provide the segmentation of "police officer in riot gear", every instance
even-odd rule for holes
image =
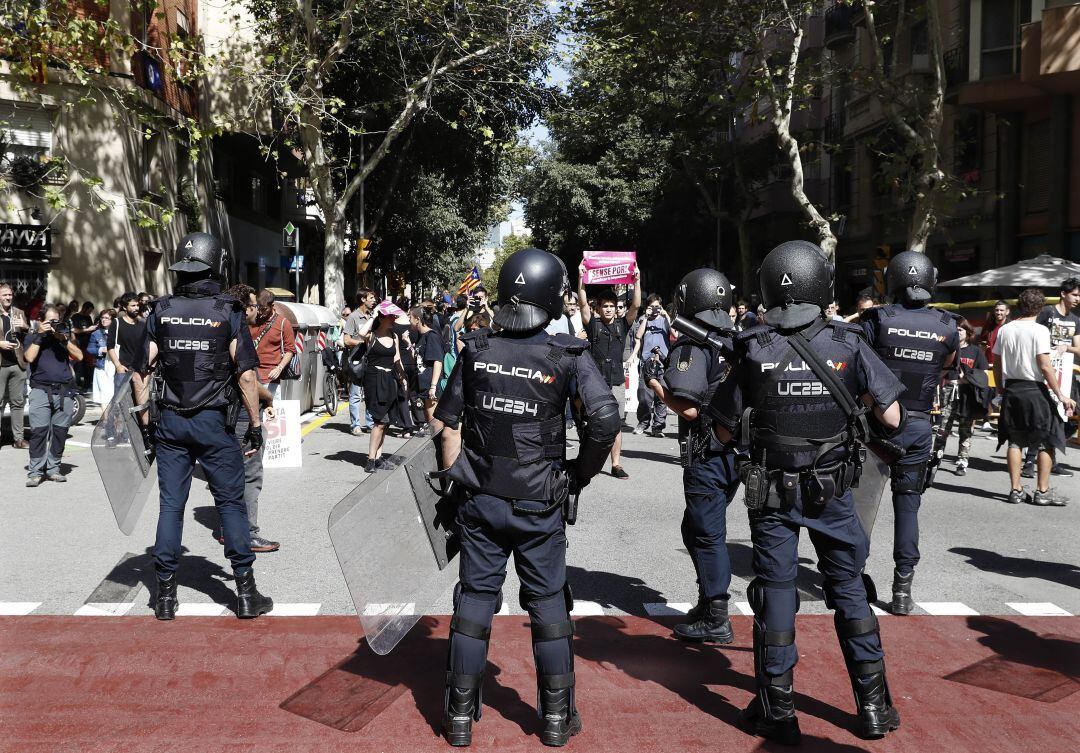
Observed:
[[[244,452],[226,425],[226,412],[237,384],[251,420],[243,441],[252,453],[263,445],[256,376],[258,360],[250,334],[236,300],[221,294],[225,255],[218,240],[205,232],[186,235],[177,246],[178,262],[169,268],[178,275],[174,294],[156,301],[147,323],[149,363],[158,365],[158,403],[160,414],[155,436],[160,495],[160,509],[154,553],[157,582],[155,613],[159,620],[173,620],[177,606],[177,570],[181,547],[183,516],[196,461],[204,468],[221,520],[225,552],[232,565],[237,585],[237,617],[253,618],[270,611],[274,602],[257,591],[252,568],[255,558],[250,549],[250,535],[244,499]]]
[[[674,626],[674,634],[680,639],[695,642],[731,643],[735,639],[728,614],[731,567],[726,542],[726,510],[740,483],[734,469],[734,452],[719,443],[702,411],[727,374],[728,365],[720,348],[697,342],[682,332],[670,351],[666,365],[655,359],[646,360],[643,370],[648,385],[679,417],[679,440],[686,507],[681,528],[683,542],[692,559],[698,582],[698,601],[688,614],[688,622]],[[724,274],[709,268],[693,270],[683,278],[675,293],[675,313],[701,326],[712,336],[714,342],[730,351],[733,324],[730,318],[731,286]]]
[[[557,257],[533,247],[512,254],[501,268],[498,285],[500,307],[494,321],[502,329],[493,335],[486,327],[463,336],[464,345],[434,416],[444,424],[445,462],[451,464],[448,476],[463,494],[456,517],[460,538],[460,581],[456,591],[447,669],[444,734],[452,746],[470,745],[473,720],[480,720],[482,682],[493,615],[499,610],[507,560],[512,552],[521,583],[520,604],[530,614],[543,744],[561,746],[582,728],[574,701],[572,598],[566,579],[564,512],[571,523],[577,493],[602,467],[621,425],[617,403],[582,341],[563,334],[551,336],[543,331],[550,319],[561,314],[568,284],[565,266]],[[578,458],[566,461],[564,409],[574,392],[581,401],[584,424]]]
[[[721,384],[708,409],[721,442],[735,441],[749,453],[737,466],[744,486],[752,536],[754,577],[746,593],[755,616],[753,633],[757,694],[740,719],[747,731],[792,745],[801,738],[794,707],[793,672],[798,656],[795,641],[795,617],[799,603],[796,582],[800,528],[806,528],[818,555],[826,604],[835,611],[835,624],[858,707],[858,732],[865,737],[879,737],[900,726],[885,678],[884,653],[862,573],[870,542],[856,515],[851,488],[857,482],[864,450],[858,441],[869,421],[895,431],[903,414],[896,400],[903,386],[865,343],[857,326],[823,318],[833,294],[833,267],[819,247],[803,240],[781,244],[767,255],[758,273],[767,322],[735,336],[732,372]]]
[[[895,303],[865,311],[862,324],[867,340],[886,364],[899,378],[906,389],[899,402],[908,411],[904,430],[895,440],[907,450],[903,460],[893,468],[891,484],[894,510],[894,531],[893,554],[895,566],[890,611],[898,615],[908,615],[914,607],[911,592],[915,566],[919,560],[918,537],[918,514],[922,494],[926,487],[933,442],[931,412],[943,371],[951,367],[960,345],[955,320],[951,314],[927,307],[936,286],[937,271],[925,254],[907,250],[897,255],[890,261],[885,274],[887,291]]]

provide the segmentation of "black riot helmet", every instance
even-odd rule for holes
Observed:
[[[885,278],[888,294],[896,301],[909,304],[927,303],[932,297],[937,281],[937,270],[925,254],[914,251],[905,251],[892,258],[885,272]]]
[[[674,307],[676,315],[698,320],[714,329],[729,329],[732,325],[729,312],[731,304],[731,284],[725,275],[712,268],[701,268],[692,271],[683,277],[676,289],[674,300]]]
[[[225,254],[220,242],[212,235],[202,232],[196,232],[184,236],[177,245],[176,254],[178,261],[169,267],[170,271],[195,275],[206,273],[215,277],[222,277],[225,270]]]
[[[506,259],[500,271],[498,282],[499,309],[495,316],[495,323],[507,331],[522,332],[546,326],[551,319],[561,316],[563,312],[563,296],[569,285],[567,270],[561,258],[537,248],[526,248],[516,252]]]
[[[834,280],[834,267],[820,247],[809,241],[798,240],[783,243],[772,250],[765,258],[759,270],[759,282],[763,304],[766,309],[765,319],[771,325],[780,329],[800,329],[820,317],[833,298]]]

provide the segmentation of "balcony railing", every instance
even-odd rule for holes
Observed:
[[[856,12],[861,12],[861,4],[837,4],[825,12],[825,23],[824,44],[829,49],[833,50],[855,41],[855,27],[853,22]]]
[[[943,56],[943,64],[946,81],[946,88],[950,90],[969,81],[969,60],[968,51],[965,45],[961,45],[945,52]]]

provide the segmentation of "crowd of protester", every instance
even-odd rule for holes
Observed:
[[[60,461],[67,429],[59,382],[105,406],[126,373],[138,389],[146,375],[143,344],[152,295],[128,291],[100,309],[94,302],[73,300],[64,305],[35,302],[24,311],[15,304],[11,286],[0,283],[0,406],[9,405],[14,447],[31,451],[31,479],[61,480]],[[347,385],[351,434],[368,434],[367,472],[389,466],[382,447],[387,433],[406,438],[425,430],[468,332],[491,326],[495,311],[482,284],[454,297],[447,290],[416,302],[403,298],[380,300],[373,290],[359,289],[353,306],[342,310],[341,366]],[[1052,354],[1080,354],[1080,319],[1072,312],[1080,303],[1080,280],[1064,280],[1059,303],[1045,306],[1037,290],[1022,291],[1016,312],[1002,299],[987,314],[980,330],[962,316],[956,319],[962,346],[955,367],[942,378],[938,439],[942,449],[955,431],[959,441],[953,470],[963,476],[969,467],[974,431],[996,413],[989,377],[992,373],[998,396],[1012,405],[1011,416],[1036,409],[1019,394],[1036,389],[1070,409],[1073,395],[1056,395],[1047,382]],[[670,308],[658,294],[642,297],[640,274],[624,294],[607,287],[587,292],[583,283],[565,296],[563,316],[551,320],[547,332],[583,339],[621,407],[626,405],[626,386],[650,359],[665,359],[677,336]],[[272,401],[283,379],[295,377],[296,339],[290,320],[277,311],[273,292],[235,285],[232,292],[245,302],[247,322],[259,357],[258,380]],[[1059,504],[1065,501],[1049,489],[1047,477],[1073,475],[1056,460],[1074,423],[1055,421],[1047,435],[1029,436],[1015,422],[1003,427],[1011,482],[1010,502],[1025,494],[1018,479],[1036,478],[1037,504]],[[634,434],[665,437],[668,410],[638,378],[636,415],[631,422]],[[736,301],[730,312],[735,331],[744,331],[763,321],[763,311],[754,297]],[[826,313],[834,318],[857,323],[864,311],[881,303],[870,291],[863,291],[846,317],[835,301]],[[629,479],[621,457],[621,440],[611,450],[611,476]],[[53,331],[68,333],[66,341],[40,339]],[[32,441],[19,430],[28,411]],[[574,420],[568,409],[566,420],[570,428]],[[1045,416],[1028,416],[1030,424]]]

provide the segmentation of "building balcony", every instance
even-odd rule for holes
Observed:
[[[857,13],[861,13],[861,3],[859,4],[838,4],[826,11],[824,19],[824,45],[831,50],[835,50],[845,46],[855,41],[856,31],[854,22]]]
[[[1080,47],[1075,43],[1080,36],[1080,3],[1044,9],[1041,21],[1025,25],[1022,30],[1021,81],[1052,93],[1074,93],[1080,91]]]
[[[947,91],[955,90],[960,85],[966,83],[969,79],[969,56],[967,45],[960,45],[945,52],[943,56],[943,65],[945,74]]]

